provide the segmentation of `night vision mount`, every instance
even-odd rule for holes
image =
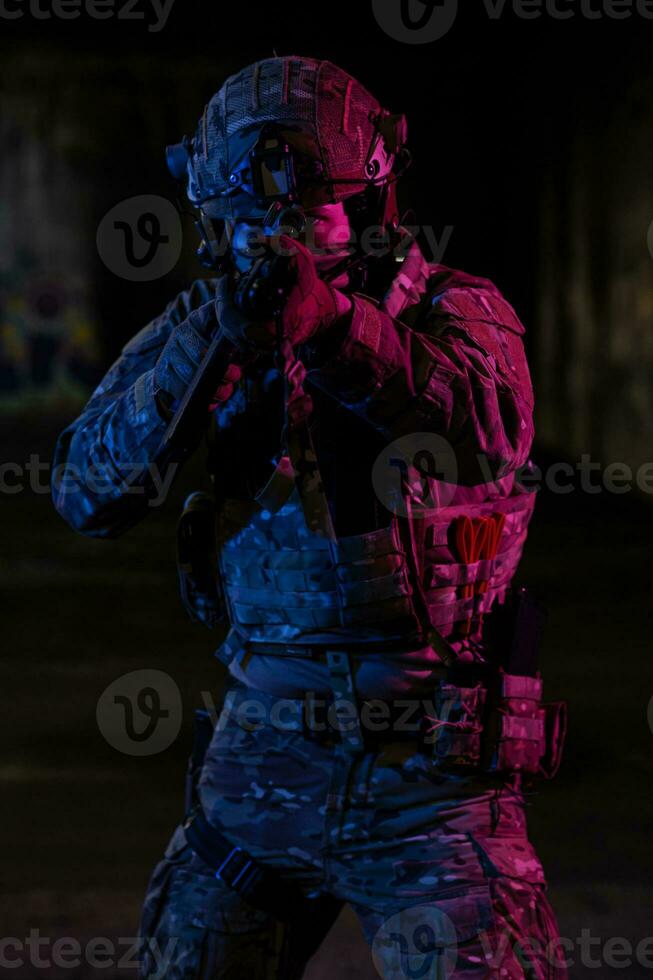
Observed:
[[[228,177],[229,187],[223,193],[204,199],[199,199],[194,203],[201,205],[217,197],[226,197],[241,191],[249,194],[256,202],[258,208],[266,210],[276,202],[286,205],[296,204],[298,197],[293,151],[275,124],[264,127],[254,147],[244,158],[240,165],[232,170]],[[193,142],[186,135],[182,142],[166,148],[167,167],[175,181],[180,182],[192,176]]]

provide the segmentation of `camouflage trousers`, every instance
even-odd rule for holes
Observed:
[[[249,904],[221,882],[189,847],[179,826],[151,879],[141,922],[143,950],[141,975],[144,980],[298,980],[346,902],[359,918],[377,972],[385,979],[456,980],[563,980],[567,974],[540,862],[527,838],[523,799],[514,785],[483,777],[463,777],[442,772],[427,750],[416,742],[387,740],[374,751],[346,752],[338,745],[257,715],[255,722],[233,709],[247,700],[271,710],[274,697],[240,688],[232,692],[230,707],[223,709],[202,769],[198,792],[205,813],[232,841],[301,889],[306,897],[302,912],[285,924]]]

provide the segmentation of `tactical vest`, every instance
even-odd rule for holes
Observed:
[[[486,488],[476,488],[477,503],[452,503],[416,520],[393,516],[387,528],[330,541],[309,531],[296,490],[277,513],[253,508],[250,502],[226,501],[219,522],[218,563],[230,620],[245,639],[270,642],[295,642],[320,639],[320,634],[336,631],[351,638],[375,635],[424,639],[432,626],[445,638],[480,637],[483,618],[497,599],[501,600],[519,564],[536,496],[523,490],[511,475]]]

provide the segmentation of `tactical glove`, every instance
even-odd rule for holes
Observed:
[[[278,240],[288,256],[290,278],[293,282],[281,314],[282,337],[295,348],[324,332],[337,320],[351,311],[351,302],[347,297],[319,278],[313,255],[306,246],[284,235]],[[240,310],[235,301],[233,284],[224,276],[217,288],[216,313],[222,328],[233,344],[244,353],[250,354],[274,350],[277,340],[277,329],[274,322],[254,321]]]
[[[201,306],[190,314],[181,324],[174,328],[154,368],[154,389],[158,404],[163,407],[164,414],[169,415],[174,411],[182,399],[210,345],[213,335],[218,326],[215,304],[211,302]],[[216,379],[216,390],[211,404],[206,409],[213,408],[230,397],[243,371],[238,364],[231,364],[225,377]]]
[[[330,326],[351,309],[351,303],[345,295],[319,278],[314,258],[307,246],[295,240],[282,237],[281,242],[292,254],[290,259],[291,271],[294,275],[295,283],[288,296],[282,315],[282,321],[284,337],[295,347],[299,346],[327,331]]]

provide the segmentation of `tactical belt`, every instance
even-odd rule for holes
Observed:
[[[284,657],[296,657],[304,659],[316,659],[325,658],[328,651],[337,651],[346,652],[352,655],[364,655],[369,652],[375,653],[408,653],[415,652],[420,646],[419,641],[409,642],[405,638],[395,640],[353,641],[343,640],[340,644],[336,641],[331,640],[327,643],[304,644],[300,643],[262,642],[250,640],[246,640],[246,648],[250,653]]]
[[[335,637],[326,643],[276,642],[259,641],[248,638],[239,628],[232,625],[223,641],[214,654],[228,668],[235,657],[245,651],[249,654],[258,654],[290,658],[313,659],[325,659],[329,650],[356,655],[392,653],[413,653],[425,646],[427,642],[416,635],[405,636],[394,640],[364,640],[352,641]]]

